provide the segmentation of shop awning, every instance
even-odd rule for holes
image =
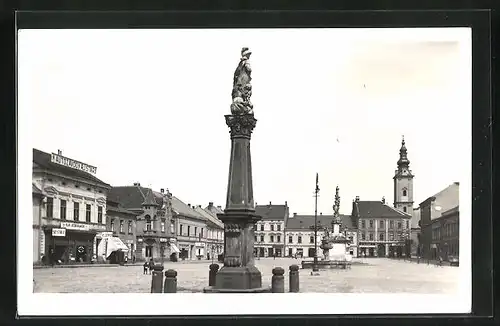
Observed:
[[[110,257],[109,256],[112,252],[119,251],[128,252],[129,248],[123,242],[120,238],[116,237],[109,237],[104,240],[107,242],[106,257]]]
[[[176,253],[180,253],[180,251],[178,247],[174,244],[170,244],[170,246],[173,252]]]

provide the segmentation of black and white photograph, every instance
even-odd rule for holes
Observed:
[[[145,315],[437,313],[467,313],[471,310],[472,45],[470,28],[345,28],[275,29],[20,29],[17,36],[18,116],[18,273],[19,313],[38,315]]]

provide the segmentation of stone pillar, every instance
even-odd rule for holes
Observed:
[[[209,266],[209,286],[213,286],[215,285],[216,275],[219,269],[219,265],[214,263]]]
[[[299,266],[294,264],[289,267],[289,292],[295,293],[299,292]]]
[[[272,271],[273,276],[272,277],[272,293],[284,293],[284,269],[280,267],[275,267]]]
[[[151,293],[162,293],[163,287],[163,265],[157,264],[155,264],[153,268],[152,276],[152,280]]]
[[[170,269],[165,272],[164,292],[165,293],[176,293],[177,291],[177,273],[174,269]]]
[[[217,274],[215,286],[204,288],[204,292],[239,293],[271,292],[269,287],[262,288],[261,273],[254,265],[254,255],[253,257],[255,223],[262,218],[255,214],[252,179],[252,172],[250,146],[250,138],[257,121],[252,114],[244,114],[240,115],[225,115],[226,123],[230,129],[231,141],[231,149],[226,202],[226,207],[223,214],[219,214],[218,218],[224,223],[224,265]]]

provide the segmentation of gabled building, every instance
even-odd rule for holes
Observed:
[[[136,256],[135,252],[137,247],[136,228],[137,230],[136,218],[139,213],[126,209],[114,198],[107,197],[107,230],[112,233],[112,236],[117,237],[127,246],[128,250],[126,254],[129,261],[133,261]],[[101,256],[96,258],[100,260]]]
[[[409,240],[411,215],[386,204],[385,200],[375,201],[361,201],[358,195],[353,202],[352,212],[351,216],[354,223],[357,224],[358,238],[358,256],[365,257],[379,257],[402,256],[404,251],[405,246]]]
[[[284,205],[273,205],[270,201],[268,205],[256,205],[255,210],[257,215],[261,216],[263,218],[256,223],[256,227],[254,231],[254,254],[258,257],[283,257],[285,249],[285,223],[289,214],[289,210],[287,202],[285,201]]]
[[[290,257],[308,257],[312,258],[315,254],[315,240],[314,231],[315,219],[314,215],[298,215],[295,213],[287,219],[285,238],[285,256]],[[341,231],[347,238],[351,240],[349,251],[356,258],[356,231],[350,216],[340,214]],[[318,224],[317,239],[318,257],[321,257],[321,249],[319,248],[321,241],[325,235],[325,227],[332,231],[332,223],[334,220],[334,215],[325,215],[320,212],[317,216],[317,226]]]
[[[207,230],[205,239],[206,243],[206,251],[205,258],[209,260],[212,259],[217,260],[218,255],[222,254],[224,251],[224,226],[223,222],[218,219],[216,214],[220,214],[220,212],[215,211],[214,207],[213,202],[210,202],[208,206],[204,209],[200,204],[195,208],[198,213],[206,219],[206,226]]]
[[[177,255],[179,250],[175,244],[175,237],[171,231],[171,227],[173,220],[172,204],[173,200],[171,194],[163,189],[158,193],[149,188],[141,187],[140,183],[134,183],[134,186],[127,186],[113,187],[110,191],[109,197],[124,208],[136,214],[136,237],[135,256],[138,261],[151,259],[158,261],[171,258],[172,255]]]
[[[449,251],[458,256],[458,249],[459,199],[459,182],[455,182],[436,194],[428,198],[420,204],[421,238],[422,253],[425,258],[430,259],[435,259],[439,257],[448,256]],[[448,239],[444,239],[445,233]]]

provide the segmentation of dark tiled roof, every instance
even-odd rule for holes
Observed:
[[[129,209],[141,209],[147,193],[150,189],[138,186],[122,186],[111,188],[108,194],[108,200],[119,202],[124,208]],[[162,201],[161,197],[155,196],[155,200],[158,205],[161,205]]]
[[[172,195],[172,208],[176,214],[187,217],[189,217],[200,220],[204,221],[206,220],[204,216],[200,215],[193,206],[189,206],[176,197]]]
[[[223,222],[218,219],[211,211],[203,209],[200,205],[194,209],[199,213],[197,214],[199,214],[203,216],[207,222],[207,226],[208,225],[214,228],[222,228],[224,227]]]
[[[217,214],[223,214],[224,212],[221,208],[211,205],[208,206],[204,209],[212,214],[212,215],[217,216]]]
[[[285,205],[257,205],[255,208],[256,214],[262,217],[263,220],[284,220],[287,213],[287,206]]]
[[[286,226],[287,230],[295,230],[310,229],[310,227],[314,225],[314,215],[296,215],[288,218]],[[317,215],[317,219],[318,225],[331,228],[331,223],[334,218],[334,215]],[[351,217],[348,215],[339,214],[342,222],[342,226],[348,228],[353,228]]]
[[[120,213],[137,216],[139,213],[134,212],[123,207],[120,203],[113,200],[110,200],[109,197],[107,199],[106,210],[109,211]]]
[[[446,211],[441,214],[441,217],[452,215],[458,212],[459,212],[459,206],[457,206],[455,207],[450,209]]]
[[[158,204],[155,199],[155,197],[151,189],[147,189],[147,192],[143,204],[142,202],[143,207],[144,205],[151,206],[158,206]]]
[[[68,167],[55,163],[51,163],[51,154],[44,152],[34,148],[33,151],[33,162],[39,166],[43,169],[50,171],[57,172],[66,176],[71,177],[82,179],[86,181],[90,181],[104,187],[110,187],[110,185],[97,178],[91,174],[86,172]]]
[[[380,201],[358,201],[357,204],[358,212],[360,218],[398,218],[405,217],[409,218],[411,215],[398,210],[388,205],[384,204]]]

